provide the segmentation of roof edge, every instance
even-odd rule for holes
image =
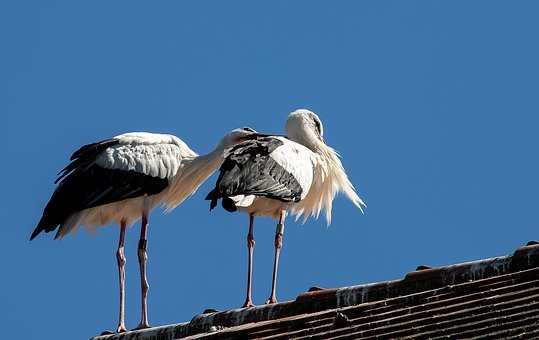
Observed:
[[[161,336],[170,336],[170,338],[179,338],[207,332],[212,332],[249,323],[278,319],[306,313],[313,313],[325,310],[345,307],[418,293],[443,287],[507,274],[532,268],[539,267],[539,244],[530,241],[526,246],[519,248],[511,255],[497,257],[434,268],[421,266],[415,271],[406,274],[403,279],[338,288],[328,289],[318,289],[300,294],[295,300],[269,305],[265,305],[196,315],[190,322],[152,328],[145,330],[135,331],[119,334],[93,337],[92,340],[133,339],[140,339],[140,333],[144,333],[144,337]]]

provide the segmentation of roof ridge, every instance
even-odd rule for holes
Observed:
[[[137,331],[114,335],[95,337],[94,340],[127,339],[130,334],[135,335],[142,332],[149,336],[170,333],[174,338],[185,337],[207,332],[212,332],[225,328],[234,327],[251,323],[282,319],[299,315],[315,313],[396,298],[408,297],[434,290],[442,289],[452,285],[468,284],[472,285],[476,282],[494,277],[501,278],[505,275],[539,267],[539,244],[530,241],[526,246],[519,248],[511,255],[490,258],[434,268],[421,266],[415,271],[407,273],[402,279],[357,285],[347,287],[327,289],[315,289],[299,294],[295,300],[283,302],[271,305],[266,305],[195,315],[191,322],[153,328],[148,330]]]
[[[397,309],[378,314],[367,307],[375,305],[380,301],[368,302],[360,305],[331,309],[309,314],[303,314],[290,316],[279,319],[279,323],[276,327],[273,320],[247,323],[227,328],[223,328],[221,332],[212,334],[202,333],[189,336],[185,339],[195,339],[206,337],[224,337],[235,332],[248,332],[257,338],[262,335],[263,339],[268,333],[277,332],[281,329],[287,329],[287,336],[293,335],[292,327],[294,323],[309,325],[309,330],[323,329],[336,322],[339,316],[348,324],[354,323],[367,324],[372,328],[376,323],[382,325],[390,320],[408,319],[409,314],[415,313],[416,319],[419,314],[425,314],[427,319],[434,317],[429,313],[437,310],[442,311],[447,307],[440,306],[433,310],[424,307],[445,300],[425,302],[428,296],[424,296],[407,306],[403,303],[394,305]],[[519,275],[524,272],[507,274],[508,277],[513,277],[514,287],[520,287],[529,286],[531,282],[519,282],[530,276],[538,277],[539,268],[534,268],[527,271],[526,275]],[[481,299],[461,303],[461,305],[468,305],[480,301],[487,301],[497,294],[496,290],[489,290],[485,292],[474,292],[469,295],[483,295]],[[434,316],[440,319],[436,324],[449,323],[453,320],[443,320],[451,316],[469,312],[469,310],[455,310],[449,313],[444,313]],[[491,311],[484,305],[479,305],[471,308],[470,310],[487,310],[486,314],[497,312]],[[368,313],[364,316],[357,317],[357,308],[366,307],[361,311]],[[522,295],[524,291],[539,289],[535,287],[522,290],[517,294]],[[394,300],[407,300],[407,296],[395,297]],[[524,300],[532,300],[537,294],[532,297],[527,296],[520,299]],[[515,292],[504,292],[500,297],[511,295]],[[502,301],[498,304],[509,304],[515,301]],[[468,285],[470,283],[461,283],[452,288]],[[409,321],[403,320],[404,324],[419,321],[415,320]],[[457,305],[452,305],[451,309],[458,308]],[[274,325],[269,329],[264,329],[269,325]],[[539,280],[534,280],[536,287]],[[508,290],[505,287],[498,290]],[[303,329],[296,331],[302,333]],[[520,305],[516,308],[523,309]],[[517,274],[520,278],[514,278]],[[482,279],[483,282],[490,279]],[[440,291],[440,288],[433,291]],[[409,312],[403,314],[405,310]],[[451,298],[444,301],[455,299]]]

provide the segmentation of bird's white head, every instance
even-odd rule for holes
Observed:
[[[257,131],[249,127],[244,127],[242,128],[238,128],[231,131],[224,136],[218,144],[218,148],[226,149],[244,141],[257,134]]]
[[[328,225],[331,221],[332,202],[336,194],[341,191],[362,211],[365,204],[357,194],[352,184],[346,174],[337,152],[331,147],[325,143],[323,136],[323,126],[319,117],[311,111],[304,109],[299,109],[289,114],[285,127],[288,138],[303,145],[308,148],[319,156],[314,159],[315,169],[315,178],[307,196],[294,208],[306,219],[309,215],[317,217],[321,210],[325,210]]]
[[[325,145],[323,135],[323,126],[319,117],[313,112],[306,109],[299,109],[289,114],[285,127],[288,138],[294,141],[304,145],[314,151],[321,146]]]

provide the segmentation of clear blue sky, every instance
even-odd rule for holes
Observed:
[[[245,124],[262,131],[281,132],[289,111],[305,106],[317,112],[325,123],[326,141],[341,152],[348,174],[369,206],[364,216],[342,196],[335,200],[333,225],[327,228],[323,219],[302,225],[289,221],[285,236],[278,296],[282,300],[291,299],[311,286],[335,287],[400,278],[418,265],[442,265],[506,254],[537,236],[539,89],[538,3],[530,1],[372,1],[170,2],[135,2],[13,1],[0,4],[0,106],[3,143],[0,171],[3,186],[0,198],[1,238],[0,321],[4,338],[55,339],[86,338],[116,325],[118,296],[115,251],[119,228],[107,227],[92,236],[83,231],[56,242],[49,233],[30,243],[28,238],[53,190],[55,176],[78,146],[131,130],[175,133],[201,154],[210,151],[226,131]],[[228,309],[240,306],[244,300],[247,216],[216,210],[210,214],[204,197],[215,181],[215,176],[191,199],[170,214],[152,213],[149,237],[150,322],[154,325],[186,321],[207,308]],[[273,249],[274,221],[259,218],[255,228],[254,301],[260,305],[269,295]],[[127,324],[130,329],[139,322],[139,286],[136,250],[139,225],[127,237]]]

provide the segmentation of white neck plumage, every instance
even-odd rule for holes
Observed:
[[[336,151],[314,135],[311,131],[305,131],[294,135],[291,139],[307,147],[316,155],[313,166],[314,166],[313,182],[307,196],[292,209],[299,217],[303,216],[304,221],[310,216],[318,218],[321,211],[324,210],[326,216],[327,224],[331,224],[332,210],[332,202],[338,192],[342,192],[363,212],[364,203],[357,194],[353,185],[348,178],[344,168],[340,160],[340,156]]]
[[[199,187],[203,183],[219,168],[223,161],[224,146],[219,144],[213,151],[205,155],[198,156],[191,159],[183,159],[177,174],[170,182],[167,195],[163,202],[167,212],[173,209],[187,198],[196,192]]]

